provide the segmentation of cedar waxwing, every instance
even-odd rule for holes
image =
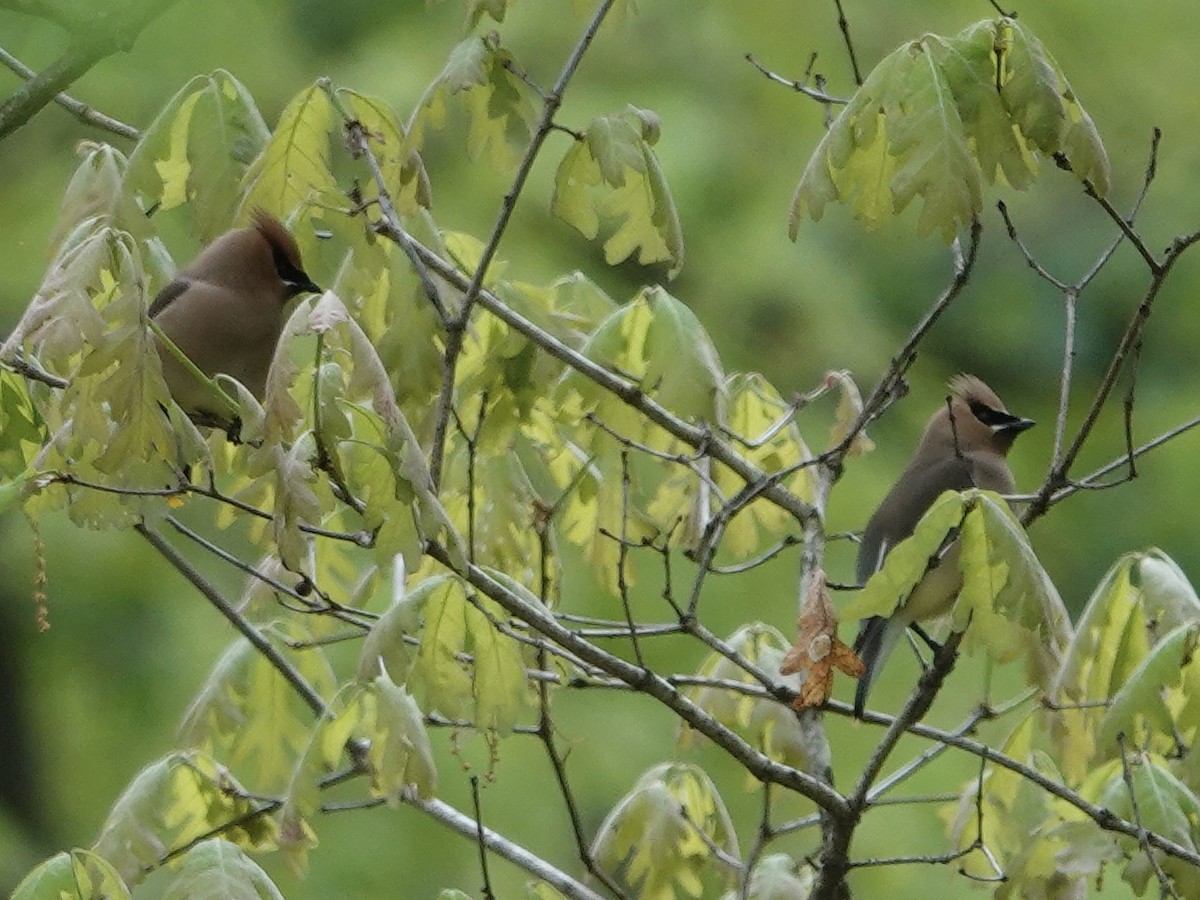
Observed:
[[[1032,420],[1011,415],[993,391],[976,377],[962,374],[950,381],[951,397],[929,420],[913,458],[869,520],[863,533],[857,560],[857,576],[860,586],[880,567],[890,549],[911,535],[921,517],[944,491],[976,487],[1004,494],[1015,493],[1015,482],[1005,458],[1017,435],[1034,425]],[[872,683],[894,646],[911,624],[949,612],[962,584],[956,543],[916,586],[903,606],[887,619],[878,615],[862,621],[854,648],[866,667],[857,685],[854,708],[856,718],[861,718]]]
[[[263,398],[268,370],[284,323],[283,310],[287,301],[299,293],[322,291],[305,273],[295,239],[275,217],[257,209],[253,226],[231,230],[217,238],[159,292],[149,307],[149,315],[177,347],[209,378],[221,372],[240,381],[257,399]],[[161,342],[158,347],[164,377],[174,399],[188,413],[219,420],[229,414],[213,407],[217,404],[201,384]]]

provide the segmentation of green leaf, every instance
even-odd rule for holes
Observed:
[[[1028,29],[1011,19],[978,22],[951,39],[931,34],[901,46],[878,64],[836,119],[810,158],[793,199],[789,232],[794,241],[802,218],[820,219],[829,201],[845,202],[869,231],[901,212],[918,196],[923,202],[916,229],[920,235],[936,231],[948,242],[978,217],[982,204],[982,183],[1001,177],[1017,190],[1029,186],[1038,171],[1033,151],[1067,156],[1079,177],[1088,179],[1102,196],[1108,189],[1109,171],[1107,156],[1094,125],[1054,61]]]
[[[740,733],[754,746],[772,758],[788,765],[803,768],[810,762],[807,743],[794,710],[772,698],[757,697],[718,687],[699,686],[687,689],[688,696],[716,720]],[[755,622],[743,626],[725,640],[726,646],[783,684],[799,689],[796,676],[783,677],[779,673],[780,665],[791,645],[781,632],[766,624]],[[759,683],[755,677],[724,655],[714,651],[707,656],[696,671],[696,675],[707,680],[721,682],[732,681],[750,685]],[[678,743],[684,748],[695,742],[697,735],[685,726],[678,731]]]
[[[1030,143],[1047,154],[1062,153],[1070,160],[1074,172],[1081,178],[1089,180],[1100,196],[1107,194],[1110,183],[1110,169],[1108,157],[1092,120],[1079,102],[1058,64],[1029,29],[1015,19],[1002,19],[997,25],[997,40],[1001,50],[1000,96],[1016,126]]]
[[[206,243],[228,229],[241,196],[239,185],[251,165],[267,144],[271,135],[247,89],[227,71],[219,70],[192,79],[172,98],[143,135],[130,158],[127,186],[145,209],[155,206],[164,211],[186,203],[194,208],[199,235]]]
[[[971,26],[952,39],[929,39],[929,51],[945,73],[982,176],[990,184],[999,179],[1018,190],[1025,190],[1038,174],[1038,164],[1018,130],[1014,128],[1001,94],[996,88],[996,57],[997,29],[1004,27],[992,21],[983,21]]]
[[[806,900],[811,894],[815,879],[813,870],[810,866],[798,863],[787,854],[779,853],[763,857],[751,872],[746,896],[750,900]],[[723,900],[741,900],[741,896],[735,890],[725,894]]]
[[[1109,759],[1119,757],[1121,750],[1118,737],[1123,736],[1133,745],[1155,752],[1167,754],[1175,750],[1179,733],[1172,710],[1189,698],[1178,690],[1184,669],[1193,667],[1200,631],[1200,624],[1178,627],[1166,635],[1154,646],[1113,697],[1105,712],[1096,735],[1096,759]]]
[[[1093,769],[1078,788],[1080,795],[1127,821],[1136,822],[1148,830],[1193,851],[1197,849],[1197,825],[1200,821],[1200,800],[1191,789],[1171,773],[1169,761],[1155,754],[1127,751],[1128,782],[1121,759],[1114,760]],[[1127,862],[1122,874],[1138,896],[1142,895],[1154,874],[1149,861],[1136,838],[1109,836],[1122,848]],[[1192,896],[1200,886],[1200,877],[1192,865],[1154,849],[1156,863],[1172,880],[1181,896]],[[1057,805],[1064,820],[1069,824],[1078,821],[1083,814],[1059,800]],[[1136,797],[1137,813],[1133,812],[1133,797]]]
[[[1025,533],[1004,500],[996,493],[974,490],[963,493],[969,508],[961,526],[959,563],[964,583],[954,608],[953,628],[967,631],[968,648],[983,648],[991,658],[1003,663],[1015,658],[1024,658],[1029,682],[1046,688],[1057,673],[1072,635],[1069,616],[1055,587],[1034,554]]]
[[[260,793],[276,792],[287,784],[298,758],[308,744],[312,711],[299,699],[272,663],[245,638],[239,638],[224,652],[185,715],[180,731],[183,743],[221,759]],[[311,686],[323,696],[331,696],[335,686],[334,673],[320,648],[311,648],[289,656],[289,660]],[[290,625],[288,637],[301,640],[308,636],[298,626]],[[268,636],[274,636],[275,629],[269,629]]]
[[[263,869],[235,845],[218,837],[199,843],[184,856],[177,875],[163,895],[164,900],[283,900],[283,895]]]
[[[682,266],[684,251],[682,234],[674,202],[651,145],[658,139],[658,116],[631,106],[625,113],[594,118],[583,137],[568,150],[558,168],[551,205],[552,212],[591,240],[603,232],[606,261],[613,266],[637,252],[640,265],[670,261],[669,277],[674,277]]]
[[[49,242],[51,252],[57,251],[65,240],[82,224],[88,221],[134,232],[141,236],[147,235],[150,230],[144,215],[132,200],[126,186],[129,163],[121,152],[107,144],[84,141],[76,148],[81,161],[64,193],[58,218]]]
[[[839,617],[846,621],[874,616],[890,616],[907,600],[939,554],[944,544],[954,531],[960,527],[968,506],[962,494],[955,491],[945,491],[930,507],[918,523],[911,536],[895,545],[888,553],[881,568],[872,575],[864,587],[852,601],[841,608]]]
[[[1088,771],[1097,748],[1098,732],[1107,711],[1092,705],[1074,708],[1072,704],[1108,703],[1129,683],[1160,639],[1184,626],[1200,623],[1200,602],[1175,564],[1159,550],[1126,554],[1108,571],[1091,596],[1080,617],[1050,696],[1065,706],[1051,721],[1060,763],[1070,778],[1082,778]]]
[[[800,498],[811,501],[813,496],[812,469],[796,467],[811,459],[812,455],[791,415],[791,409],[772,385],[760,374],[738,374],[730,375],[724,384],[723,427],[747,442],[740,450],[744,458],[769,475],[795,468],[781,483]],[[777,506],[760,498],[744,507],[727,523],[720,550],[735,559],[742,560],[764,551],[764,544],[777,541],[785,535],[797,533],[795,519]],[[733,497],[744,485],[744,480],[722,464],[714,464],[711,476],[723,497]],[[722,501],[719,497],[713,497],[710,515]],[[781,428],[776,427],[785,415],[790,420]]]
[[[652,768],[641,777],[630,793],[620,800],[599,828],[592,850],[598,861],[610,869],[624,865],[626,880],[637,890],[639,898],[673,898],[675,886],[693,896],[700,896],[703,890],[702,875],[714,865],[713,846],[737,856],[737,843],[731,820],[713,783],[700,767],[681,763],[665,763]]]
[[[416,214],[421,207],[428,208],[431,202],[431,187],[422,159],[411,147],[403,125],[392,108],[382,100],[341,87],[337,92],[337,96],[362,126],[367,136],[367,144],[378,161],[389,196],[401,216]],[[372,179],[364,187],[364,201],[369,202],[379,196],[379,185]]]
[[[1050,814],[1049,795],[1023,775],[1000,766],[987,766],[981,786],[975,777],[963,786],[957,802],[942,808],[938,814],[947,822],[948,834],[955,847],[961,850],[984,845],[988,855],[977,850],[960,860],[965,874],[978,879],[995,878],[995,866],[1000,865],[1006,876],[1006,887],[1000,897],[1042,896],[1047,898],[1072,896],[1080,887],[1081,876],[1062,862],[1063,851],[1069,847],[1066,836],[1045,826]],[[1002,743],[1000,752],[1057,782],[1063,781],[1060,773],[1046,770],[1034,748],[1038,723],[1034,715],[1026,715]]]
[[[255,815],[259,808],[230,774],[206,756],[199,754],[172,753],[141,771],[116,801],[105,822],[93,850],[109,862],[128,883],[135,883],[144,876],[144,867],[159,865],[167,853],[219,828],[223,829],[223,836],[240,846],[263,849],[274,848],[275,822],[262,815]]]
[[[395,805],[399,800],[401,792],[411,786],[421,798],[430,798],[437,790],[436,765],[421,710],[408,692],[394,683],[383,674],[370,686],[375,698],[375,721],[369,756],[371,763],[373,791]]]
[[[70,852],[59,853],[42,863],[26,875],[11,894],[10,900],[92,900],[97,897],[106,900],[128,900],[131,896],[129,889],[115,869],[102,857],[90,851],[77,849]]]
[[[473,707],[475,728],[508,734],[527,705],[527,690],[523,660],[518,643],[499,632],[491,619],[502,621],[505,615],[499,606],[487,598],[477,595],[473,604],[468,598],[464,586],[455,578],[416,588],[410,602],[420,604],[424,615],[421,643],[412,681],[423,689],[428,705],[453,718],[461,717]],[[528,599],[532,597],[522,586],[519,592]],[[463,656],[473,655],[472,664],[465,663]],[[505,580],[507,586],[514,587],[516,582]]]
[[[474,160],[486,155],[491,165],[498,171],[506,171],[515,165],[531,137],[538,114],[530,88],[510,70],[512,55],[500,45],[495,34],[468,37],[453,50],[443,71],[426,90],[409,124],[410,137],[415,146],[423,146],[427,129],[439,129],[445,127],[452,104],[469,117],[468,154]]]
[[[697,317],[688,307],[657,285],[644,289],[629,303],[614,312],[602,322],[583,347],[584,354],[597,363],[632,378],[652,397],[682,418],[716,422],[723,402],[724,376],[716,349]],[[578,391],[588,403],[598,403],[611,396],[573,371],[567,377],[561,389]],[[613,408],[624,405],[617,401],[609,401]],[[617,424],[598,413],[611,425]]]
[[[329,136],[336,127],[340,132],[340,123],[325,91],[320,85],[315,84],[299,92],[285,107],[270,141],[242,178],[242,202],[240,208],[244,214],[258,207],[287,214],[320,196],[338,193],[338,184],[331,171]]]

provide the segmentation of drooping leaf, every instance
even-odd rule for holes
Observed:
[[[734,729],[770,757],[786,764],[803,768],[808,762],[807,746],[796,715],[789,707],[773,699],[764,699],[714,686],[698,686],[686,689],[688,696],[720,723]],[[778,679],[780,683],[799,689],[800,679],[780,675],[780,666],[791,644],[776,628],[756,622],[741,627],[724,641],[741,657]],[[758,684],[752,675],[725,656],[714,651],[705,658],[696,672],[698,676],[715,682],[730,681],[748,684]],[[688,746],[697,739],[696,733],[682,725],[677,739],[681,746]]]
[[[670,261],[669,277],[674,277],[682,266],[684,253],[682,233],[672,197],[652,147],[658,137],[659,123],[655,114],[631,106],[626,112],[595,118],[582,137],[565,154],[557,172],[550,210],[590,240],[603,233],[606,262],[615,266],[636,252],[641,265]]]
[[[469,116],[467,148],[470,157],[475,160],[485,155],[496,170],[504,171],[515,165],[531,136],[538,115],[530,88],[511,71],[512,56],[500,43],[495,34],[469,36],[453,50],[443,71],[426,90],[409,123],[409,134],[414,146],[421,147],[427,129],[439,129],[445,126],[452,106],[456,106]]]
[[[337,195],[338,185],[331,170],[330,133],[340,126],[327,94],[321,85],[315,84],[299,92],[285,107],[269,143],[243,176],[241,189],[242,199],[240,209],[245,216],[257,207],[286,214],[325,194]]]
[[[1096,734],[1096,754],[1099,759],[1117,758],[1121,751],[1119,737],[1126,739],[1133,745],[1164,755],[1175,751],[1179,733],[1172,710],[1186,702],[1187,695],[1180,696],[1179,685],[1186,668],[1193,668],[1200,631],[1200,623],[1187,626],[1180,626],[1160,639],[1111,699]]]
[[[982,185],[1002,178],[1015,189],[1027,188],[1039,169],[1034,153],[1065,156],[1078,176],[1088,179],[1100,195],[1108,191],[1108,159],[1092,121],[1075,96],[1061,70],[1029,30],[1009,17],[976,23],[952,38],[930,34],[901,46],[877,65],[835,120],[810,159],[794,196],[789,231],[794,240],[803,217],[819,220],[830,200],[846,203],[869,231],[902,212],[915,197],[923,201],[917,225],[918,234],[937,232],[948,242],[977,218],[982,206]]]
[[[1089,768],[1097,749],[1098,731],[1106,713],[1097,703],[1106,703],[1121,692],[1161,638],[1185,626],[1200,623],[1200,602],[1176,565],[1159,550],[1124,555],[1101,580],[1081,614],[1050,696],[1065,707],[1054,715],[1052,725],[1059,762],[1070,778],[1082,778]]]
[[[811,469],[801,466],[813,457],[796,423],[790,420],[792,411],[774,387],[761,375],[737,373],[728,377],[724,385],[723,426],[746,443],[739,450],[743,457],[769,475],[790,469],[796,470],[781,483],[803,500],[811,500],[813,495]],[[795,519],[774,504],[759,498],[746,505],[726,526],[720,550],[735,559],[745,559],[764,551],[766,541],[776,542],[788,534],[795,534]],[[713,508],[743,488],[744,480],[723,464],[713,464],[711,476],[722,497],[712,497]],[[789,420],[780,426],[785,415]]]
[[[1129,822],[1138,823],[1147,830],[1196,852],[1197,847],[1197,826],[1200,821],[1200,798],[1172,773],[1169,762],[1156,754],[1126,750],[1126,760],[1114,759],[1091,770],[1077,789],[1081,796]],[[1143,895],[1148,885],[1156,876],[1149,859],[1136,838],[1107,832],[1100,839],[1114,845],[1125,862],[1122,876],[1138,896]],[[1200,875],[1191,864],[1155,849],[1153,853],[1158,867],[1169,876],[1180,896],[1191,896],[1200,890]],[[1058,800],[1056,806],[1065,824],[1060,828],[1067,837],[1075,837],[1080,831],[1071,827],[1079,824],[1084,813]],[[1087,873],[1088,858],[1074,859],[1079,851],[1067,840],[1061,854]],[[1092,871],[1098,872],[1103,863],[1115,857],[1092,855]],[[1087,842],[1079,841],[1083,851],[1088,852]]]
[[[214,838],[200,843],[187,852],[180,863],[178,873],[164,894],[164,900],[283,900],[282,894],[264,870],[237,846],[220,838]]]
[[[1067,837],[1046,826],[1050,810],[1049,797],[1042,789],[1020,774],[1000,766],[989,766],[983,774],[983,784],[973,779],[964,785],[956,802],[943,808],[939,815],[946,821],[949,836],[955,847],[964,850],[982,841],[982,849],[968,855],[960,861],[965,873],[980,879],[994,878],[998,864],[1007,878],[997,895],[1006,898],[1033,896],[1052,898],[1075,896],[1083,877],[1063,862],[1061,852],[1067,844]],[[1057,781],[1061,780],[1061,773],[1046,770],[1045,759],[1034,750],[1037,720],[1029,714],[1015,727],[1002,744],[1001,753]]]
[[[58,218],[49,242],[52,253],[58,251],[64,241],[84,222],[93,221],[134,233],[140,237],[148,235],[149,227],[142,212],[135,204],[127,188],[129,163],[123,154],[108,144],[85,141],[76,149],[81,161],[64,193]]]
[[[660,287],[644,288],[634,299],[604,320],[584,345],[583,352],[592,360],[634,379],[648,393],[681,418],[718,422],[724,376],[716,349],[699,320],[689,308]],[[607,394],[573,371],[564,381],[561,389],[578,391],[586,403],[599,403]]]
[[[664,763],[647,771],[628,794],[619,801],[599,828],[591,850],[598,861],[612,870],[623,865],[626,879],[637,891],[639,897],[662,900],[674,897],[676,886],[692,896],[700,896],[703,890],[702,875],[714,865],[713,846],[737,856],[737,843],[732,824],[723,802],[710,778],[699,767],[681,763]]]
[[[110,863],[97,854],[86,850],[77,849],[70,852],[59,853],[42,863],[26,875],[11,894],[10,900],[90,900],[100,897],[110,900],[129,900],[131,893],[123,880]]]
[[[207,243],[228,228],[238,204],[242,179],[271,136],[248,90],[228,72],[221,69],[192,79],[172,98],[141,137],[130,158],[127,186],[145,210],[153,206],[164,211],[186,203],[194,210],[198,235]]]
[[[241,637],[225,651],[186,713],[180,731],[183,744],[221,759],[259,793],[273,793],[287,784],[297,760],[308,742],[313,712],[302,703],[273,664],[247,640]],[[332,696],[336,677],[323,653],[314,648],[287,657],[303,677],[321,696]],[[305,635],[297,625],[288,626],[291,639],[302,639]],[[276,629],[267,629],[269,638],[277,635]]]
[[[420,208],[429,208],[431,201],[431,187],[422,159],[411,147],[403,125],[392,108],[382,100],[341,87],[337,92],[338,97],[362,126],[367,136],[367,143],[378,161],[389,197],[400,215],[405,216],[416,214]],[[373,179],[364,186],[364,198],[368,201],[379,196],[379,187]]]
[[[1028,27],[1014,19],[1005,18],[996,23],[997,40],[1001,55],[1000,96],[1012,119],[1027,141],[1047,154],[1064,153],[1079,177],[1090,181],[1099,195],[1104,196],[1109,188],[1110,170],[1108,157],[1092,120],[1080,103],[1058,64]]]
[[[891,616],[896,609],[908,600],[914,589],[939,555],[948,538],[960,527],[968,506],[962,494],[947,490],[930,507],[915,527],[913,534],[890,549],[881,568],[872,575],[865,586],[852,601],[841,608],[839,616],[847,621],[875,616]]]
[[[331,726],[338,734],[365,739],[366,759],[371,780],[371,793],[395,807],[405,790],[412,789],[424,799],[436,793],[437,781],[436,766],[421,710],[407,690],[394,684],[385,671],[370,683],[354,689]]]
[[[134,883],[144,875],[143,867],[161,863],[167,853],[219,828],[223,828],[223,836],[244,848],[273,849],[276,828],[272,820],[263,815],[254,815],[260,808],[228,772],[202,754],[172,753],[141,771],[116,801],[105,822],[93,850],[110,863],[127,883]]]
[[[511,731],[528,701],[524,664],[519,645],[510,637],[500,632],[492,620],[502,621],[506,615],[501,608],[488,598],[477,596],[474,605],[468,598],[463,584],[455,578],[420,584],[412,590],[407,601],[421,609],[423,622],[420,647],[410,680],[421,692],[429,709],[436,709],[454,719],[473,713],[475,727],[505,735]],[[519,591],[528,599],[532,597],[522,586]],[[515,588],[516,582],[505,582]]]
[[[965,491],[968,509],[961,526],[959,566],[963,574],[963,586],[954,607],[953,628],[967,631],[967,648],[984,650],[999,663],[1023,657],[1030,682],[1045,688],[1055,676],[1072,635],[1069,616],[1055,587],[1030,547],[1026,534],[1004,500],[993,492]]]

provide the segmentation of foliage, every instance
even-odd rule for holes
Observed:
[[[999,672],[1018,663],[1032,687],[953,734],[917,724],[938,686],[924,678],[862,772],[837,777],[822,717],[846,709],[830,699],[835,671],[858,671],[840,640],[821,563],[829,492],[849,459],[873,449],[865,430],[897,397],[921,331],[866,398],[845,371],[793,401],[760,374],[727,371],[700,316],[657,283],[618,303],[579,271],[532,284],[496,251],[544,138],[555,128],[572,136],[545,201],[562,222],[599,244],[606,262],[683,267],[682,227],[655,146],[667,121],[632,105],[573,129],[557,121],[566,86],[608,11],[632,12],[632,5],[602,3],[550,92],[537,87],[495,32],[463,38],[406,120],[380,99],[320,80],[296,92],[270,131],[247,88],[223,70],[190,80],[164,107],[129,154],[90,142],[66,191],[44,282],[0,351],[0,509],[19,505],[31,518],[61,508],[81,527],[137,530],[239,630],[185,715],[177,749],[142,770],[117,800],[92,849],[54,855],[28,875],[15,896],[127,896],[151,870],[174,868],[167,896],[279,897],[258,861],[279,853],[297,874],[313,866],[327,812],[380,805],[417,808],[528,872],[530,897],[596,895],[569,867],[484,826],[439,797],[447,762],[431,734],[484,735],[490,774],[513,742],[538,738],[556,775],[530,803],[566,806],[579,861],[606,889],[659,900],[722,891],[750,898],[836,895],[855,830],[897,780],[877,780],[902,731],[912,730],[979,758],[979,774],[944,811],[950,860],[975,878],[996,878],[998,895],[1068,896],[1111,865],[1139,893],[1154,879],[1188,894],[1197,886],[1200,771],[1196,756],[1200,601],[1179,568],[1158,549],[1124,557],[1100,584],[1076,628],[1005,498],[977,490],[945,493],[839,616],[892,615],[931,568],[953,550],[963,581],[933,673],[947,678],[958,642]],[[908,43],[877,64],[815,150],[795,196],[792,225],[840,199],[870,228],[922,198],[917,230],[971,245],[930,326],[971,274],[984,184],[1030,189],[1043,156],[1073,170],[1098,200],[1111,180],[1100,136],[1053,58],[1025,25],[1005,17]],[[233,435],[191,420],[169,395],[147,309],[176,267],[165,247],[173,228],[209,241],[260,208],[287,221],[324,295],[298,301],[286,318],[262,398],[225,375],[216,380],[239,414]],[[713,771],[689,759],[652,765],[588,836],[562,750],[556,704],[583,689],[636,691],[668,708],[679,724],[677,751],[701,759],[711,743],[762,791],[763,813],[747,853]],[[744,621],[725,639],[712,632],[704,585],[711,574],[747,575],[798,543],[807,597],[795,642],[766,622]],[[465,153],[514,178],[494,233],[471,235],[441,223],[425,162],[435,136],[465,122]],[[169,530],[247,571],[251,584],[240,606],[226,601],[162,535]],[[564,558],[579,553],[618,613],[601,621],[578,614]],[[777,794],[801,805],[818,838],[768,855],[768,845],[801,828],[772,821]],[[668,634],[706,651],[695,673],[666,675],[653,644]],[[1072,457],[1058,457],[1026,515],[1041,514],[1071,484]],[[1015,721],[995,748],[966,737],[985,715]],[[509,3],[472,0],[465,21],[504,20]],[[1149,303],[1187,241],[1153,265]],[[646,581],[672,619],[653,623]],[[925,752],[906,764],[912,774],[938,757]],[[346,804],[326,799],[339,785],[354,794]]]

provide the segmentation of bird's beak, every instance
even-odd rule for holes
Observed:
[[[304,293],[313,293],[320,294],[324,292],[323,289],[306,276],[303,280],[291,280],[285,281],[287,297],[292,297]]]
[[[1019,434],[1031,428],[1036,424],[1035,420],[1021,417],[1012,416],[1008,420],[1000,422],[993,426],[993,430],[998,433]]]

